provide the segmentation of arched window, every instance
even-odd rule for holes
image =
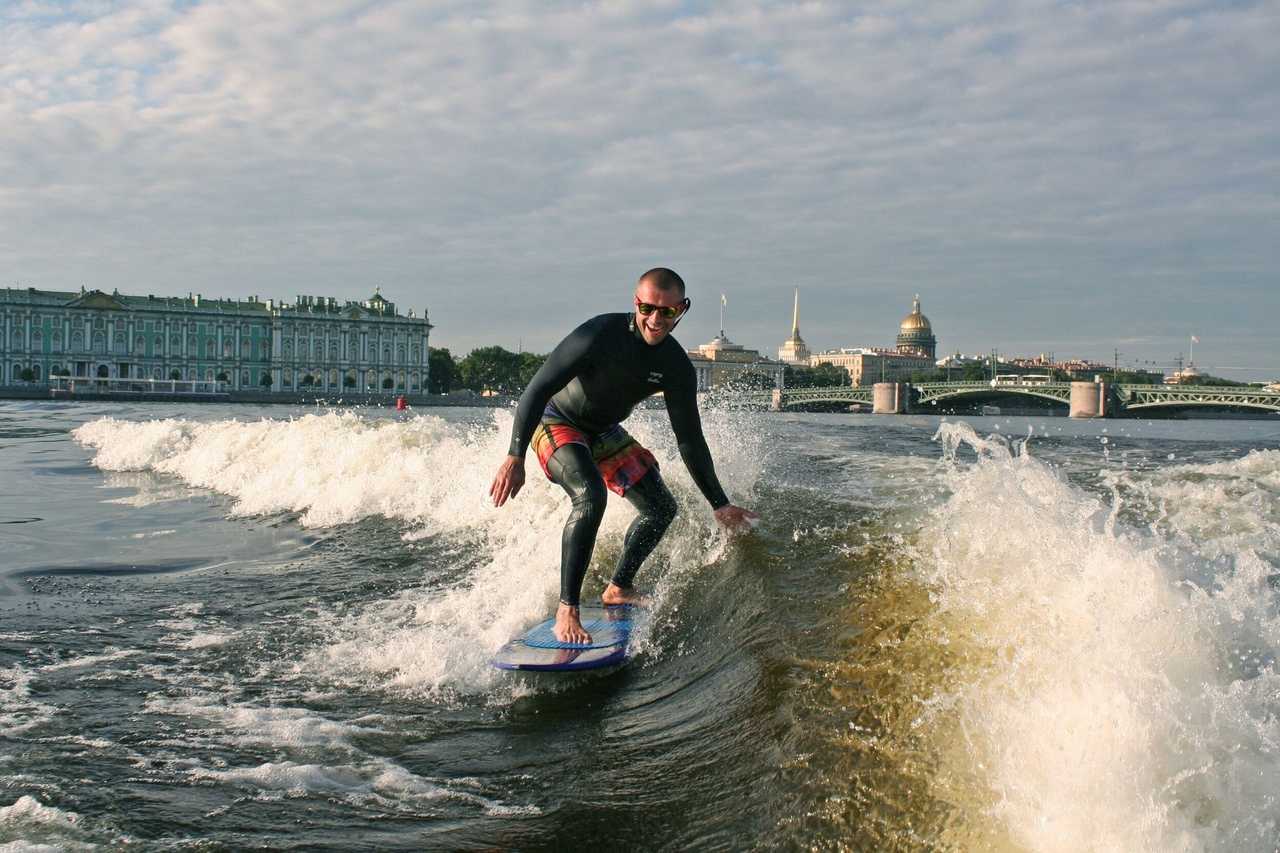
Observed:
[[[223,342],[223,357],[232,357],[234,350],[234,343],[227,337]]]
[[[146,344],[145,339],[142,335],[135,336],[134,345],[135,354],[141,354],[145,352]]]
[[[84,347],[84,336],[82,332],[77,330],[72,333],[71,342],[71,346],[74,351],[81,351]]]
[[[51,341],[53,351],[62,351],[63,338],[61,329],[55,329],[52,334]]]
[[[330,360],[335,361],[339,359],[339,345],[337,341],[333,341],[330,346]]]
[[[170,346],[172,350],[176,352],[181,348],[181,337],[178,335],[171,335],[170,342]]]
[[[31,367],[34,377],[34,381],[40,381],[42,377],[42,368],[40,364],[36,363]]]
[[[216,347],[216,340],[212,337],[207,337],[205,344],[205,357],[212,357],[215,355]]]
[[[154,351],[157,353],[161,352],[163,348],[163,338],[158,335],[154,339]]]
[[[198,340],[195,334],[189,335],[188,334],[187,343],[191,356],[195,354],[198,348]]]
[[[419,363],[419,349],[417,345],[414,345],[411,349],[411,357],[412,363],[416,364]]]
[[[153,378],[157,380],[162,380],[164,377],[163,373],[162,368],[156,366],[153,370]]]
[[[93,352],[99,354],[106,354],[106,342],[105,335],[101,332],[95,332],[93,336]]]
[[[249,358],[251,355],[252,346],[250,340],[244,339],[241,344],[241,352],[242,358]]]
[[[114,341],[114,349],[117,354],[127,354],[127,340],[124,333],[116,333]]]
[[[248,370],[241,372],[241,387],[248,387],[250,384],[250,376]]]
[[[39,350],[43,345],[43,334],[41,330],[37,329],[32,332],[32,350]]]

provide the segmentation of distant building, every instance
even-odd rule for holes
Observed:
[[[368,301],[339,303],[331,297],[299,296],[292,306],[270,300],[206,299],[198,294],[182,297],[133,296],[96,290],[73,292],[0,288],[0,385],[25,384],[24,373],[43,386],[55,375],[85,378],[159,380],[218,382],[225,389],[288,391],[307,389],[330,391],[422,392],[427,385],[429,322],[426,316],[402,315],[377,290]]]
[[[1169,375],[1164,378],[1164,384],[1196,384],[1201,381],[1203,374],[1195,367],[1194,363],[1188,363],[1185,367]]]
[[[784,363],[762,357],[758,351],[731,342],[722,329],[719,335],[710,342],[688,352],[697,376],[697,387],[699,391],[706,391],[753,374],[767,378],[775,388],[783,388],[785,367]]]
[[[829,350],[811,355],[809,365],[829,364],[846,369],[854,386],[869,386],[879,382],[905,382],[918,372],[935,370],[936,338],[933,333],[930,321],[921,313],[919,295],[915,296],[911,311],[900,324],[895,349],[866,347]]]
[[[800,335],[798,324],[798,288],[796,288],[793,312],[793,323],[791,335],[778,349],[778,360],[789,365],[808,365],[811,353]]]
[[[811,365],[829,364],[847,370],[853,386],[871,386],[878,382],[901,382],[909,380],[914,373],[935,370],[934,360],[930,357],[914,354],[904,354],[895,349],[857,348],[836,349],[814,354],[811,358]]]

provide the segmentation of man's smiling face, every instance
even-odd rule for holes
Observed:
[[[661,289],[647,280],[643,280],[638,284],[635,294],[635,323],[646,343],[652,346],[658,345],[667,337],[687,306],[684,296],[676,289]],[[674,309],[677,313],[671,317],[666,317],[662,309]],[[642,306],[650,306],[659,310],[652,310],[646,314],[641,310]]]

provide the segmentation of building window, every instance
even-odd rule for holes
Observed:
[[[61,351],[63,342],[61,330],[55,330],[52,335],[52,347],[54,351]]]
[[[123,333],[116,333],[114,343],[115,352],[118,354],[127,354],[127,339]]]
[[[144,354],[146,346],[144,337],[140,335],[135,337],[134,346],[136,354]]]
[[[223,345],[223,357],[232,357],[234,349],[234,345],[230,339],[225,339]]]
[[[241,378],[241,387],[248,387],[250,384],[250,377],[248,371],[242,371]]]
[[[71,343],[72,349],[75,351],[82,351],[84,344],[84,337],[83,333],[79,331],[72,332]]]

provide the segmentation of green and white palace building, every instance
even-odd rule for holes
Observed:
[[[429,317],[402,314],[377,291],[366,301],[340,303],[332,297],[298,296],[293,305],[252,297],[246,300],[128,295],[98,291],[61,292],[26,288],[0,288],[0,385],[50,385],[77,379],[143,382],[154,388],[177,381],[220,391],[424,393],[427,386]]]

